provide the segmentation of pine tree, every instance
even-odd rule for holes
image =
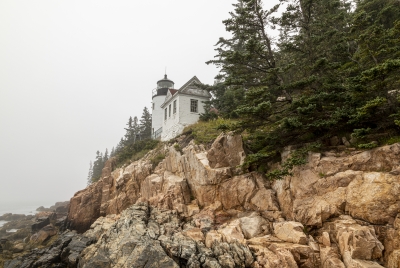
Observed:
[[[132,128],[133,129],[133,133],[134,139],[133,137],[134,143],[135,143],[139,134],[140,134],[140,127],[137,116],[134,116]]]
[[[103,157],[102,152],[101,154],[98,150],[96,153],[96,159],[93,164],[93,169],[92,182],[95,182],[99,180],[101,176],[102,170],[104,166]]]
[[[128,123],[126,124],[127,126],[127,128],[125,128],[126,132],[124,138],[126,144],[130,144],[134,143],[134,139],[135,135],[133,128],[133,121],[132,117],[129,117]]]
[[[283,75],[284,83],[282,87],[291,95],[296,95],[295,100],[287,109],[278,129],[282,137],[288,137],[281,141],[304,139],[306,134],[312,139],[310,132],[320,135],[327,132],[334,132],[339,129],[345,129],[351,107],[348,102],[348,95],[344,85],[345,79],[341,71],[341,67],[350,61],[351,51],[348,40],[350,13],[350,5],[340,0],[324,0],[318,1],[302,0],[298,1],[286,0],[287,8],[278,21],[281,32],[281,37],[278,44],[279,50],[278,54],[280,65],[285,66],[285,71]]]
[[[352,114],[350,122],[357,129],[386,129],[393,128],[395,124],[400,126],[399,96],[400,80],[400,2],[395,0],[364,0],[358,2],[353,18],[351,36],[355,43],[356,48],[352,58],[352,64],[349,64],[346,69],[348,71],[349,79],[348,87],[351,92],[352,103],[356,107],[356,111]]]
[[[123,148],[124,148],[125,144],[125,142],[123,138],[121,138],[115,149],[115,154],[116,154],[120,153]]]
[[[223,116],[230,117],[237,117],[237,113],[236,108],[244,102],[245,94],[248,90],[257,88],[257,93],[262,95],[259,103],[254,103],[254,109],[241,109],[241,113],[258,113],[263,117],[263,109],[270,104],[269,102],[275,102],[276,98],[282,94],[287,95],[282,89],[278,90],[277,85],[282,84],[281,72],[280,68],[276,64],[275,54],[273,50],[273,41],[267,32],[268,28],[273,28],[272,16],[277,10],[279,5],[274,6],[271,10],[263,10],[263,5],[261,0],[239,0],[237,4],[234,4],[235,10],[230,13],[231,18],[223,21],[227,31],[231,33],[232,37],[230,39],[220,38],[217,44],[217,50],[216,60],[207,61],[207,64],[214,64],[220,68],[220,73],[216,78],[223,82],[217,84],[209,90],[215,95],[216,99],[211,101],[211,104],[220,111]],[[290,101],[290,95],[286,100]]]
[[[103,159],[103,164],[107,163],[106,162],[109,158],[108,153],[108,149],[106,148]]]
[[[93,171],[93,166],[92,161],[90,161],[89,170],[87,180],[87,186],[88,186],[92,183]]]
[[[142,115],[140,121],[140,126],[139,124],[140,131],[140,135],[141,139],[146,139],[151,138],[151,132],[152,120],[151,115],[148,110],[147,107],[144,107]]]
[[[235,110],[241,120],[235,127],[249,132],[249,149],[255,153],[247,158],[247,165],[258,165],[272,160],[283,147],[289,144],[315,141],[315,135],[320,138],[345,126],[348,119],[349,106],[344,77],[340,68],[351,60],[347,37],[349,30],[349,5],[340,0],[323,0],[319,1],[301,0],[282,0],[286,5],[286,9],[280,17],[273,17],[278,6],[268,10],[263,10],[261,0],[239,0],[230,19],[224,21],[227,31],[231,32],[233,37],[229,42],[220,41],[221,46],[218,51],[218,59],[211,62],[220,66],[225,85],[229,87],[243,87],[245,94],[242,103]],[[281,35],[278,43],[273,44],[267,32],[269,28],[280,28]],[[222,91],[223,99],[227,99],[228,90]]]
[[[113,146],[112,149],[110,153],[110,158],[114,156],[115,154],[115,150]]]

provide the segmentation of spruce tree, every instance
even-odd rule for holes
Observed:
[[[351,37],[354,41],[356,47],[355,52],[352,57],[352,63],[346,66],[346,70],[348,73],[348,88],[351,93],[350,97],[354,106],[357,107],[351,117],[350,122],[355,129],[370,129],[375,132],[389,129],[398,128],[394,125],[400,126],[399,96],[400,80],[400,2],[395,0],[365,0],[357,2],[357,7],[354,13],[351,30]]]
[[[133,132],[133,139],[134,143],[136,142],[137,138],[140,133],[140,127],[137,116],[134,116],[132,128]]]
[[[274,27],[272,22],[273,14],[278,10],[279,4],[267,11],[262,8],[263,4],[261,0],[239,0],[237,4],[234,4],[235,10],[230,13],[231,17],[223,22],[227,31],[231,33],[232,37],[230,39],[220,38],[217,44],[218,45],[216,59],[207,62],[207,64],[214,64],[220,68],[220,73],[216,78],[223,82],[214,86],[210,91],[215,95],[216,99],[210,102],[225,116],[230,117],[237,117],[237,111],[234,110],[245,101],[245,92],[251,89],[257,89],[257,94],[262,95],[258,103],[253,103],[253,106],[248,106],[249,109],[241,109],[241,113],[257,113],[264,117],[262,110],[276,99],[272,95],[278,96],[282,94],[288,95],[283,92],[277,92],[277,85],[282,84],[281,72],[280,68],[276,65],[276,60],[273,48],[273,41],[267,30]],[[271,86],[275,86],[275,93],[273,89]]]
[[[124,148],[125,144],[125,140],[122,138],[121,138],[115,149],[115,154],[116,154],[120,153],[123,148]]]
[[[151,138],[151,132],[152,120],[151,115],[148,110],[147,107],[144,107],[142,115],[140,121],[140,126],[139,124],[140,131],[140,135],[141,139],[147,139]]]
[[[93,171],[93,166],[92,161],[90,161],[89,170],[87,180],[87,186],[88,186],[92,183]]]
[[[106,148],[103,158],[103,167],[104,165],[109,158],[108,153],[108,149]]]
[[[98,150],[96,153],[96,159],[93,164],[93,170],[92,181],[95,182],[99,180],[101,176],[102,170],[104,166],[103,157],[102,152],[101,154]]]

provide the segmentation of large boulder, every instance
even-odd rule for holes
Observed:
[[[234,168],[239,165],[243,164],[246,155],[243,148],[242,139],[241,135],[227,135],[223,133],[216,138],[207,154],[210,168],[232,167]]]
[[[290,221],[288,222],[277,222],[273,224],[274,228],[274,232],[275,236],[284,241],[297,244],[307,244],[308,242],[307,236],[304,232],[304,227],[301,223],[297,222]]]
[[[335,244],[337,245],[346,267],[353,267],[350,265],[366,265],[372,261],[376,261],[382,258],[384,247],[376,235],[375,230],[372,226],[365,226],[359,224],[349,216],[341,216],[341,217],[325,224],[324,229],[328,231],[334,239]],[[378,264],[372,264],[376,266]]]
[[[400,144],[394,144],[367,151],[352,151],[347,154],[327,153],[310,153],[307,164],[293,169],[293,176],[288,176],[283,180],[275,181],[271,187],[277,192],[277,198],[284,217],[290,220],[295,220],[309,226],[321,227],[327,220],[347,213],[359,219],[376,224],[383,224],[392,223],[400,209],[397,197],[400,193],[400,176],[398,170],[400,166]]]
[[[41,230],[34,234],[30,237],[30,241],[34,244],[39,245],[46,241],[47,240],[51,237],[57,234],[57,229],[52,225],[48,225],[44,227]]]
[[[269,223],[262,217],[256,214],[252,214],[252,215],[245,217],[241,217],[240,220],[240,226],[244,235],[245,239],[250,239],[257,236],[261,234],[269,234],[270,232],[269,227]]]
[[[50,220],[51,216],[42,216],[44,217],[40,217],[36,218],[36,219],[35,223],[31,225],[31,229],[33,233],[38,231],[40,230],[46,226],[50,224]]]

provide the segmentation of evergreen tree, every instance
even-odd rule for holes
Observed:
[[[134,116],[133,123],[133,125],[132,130],[133,128],[134,143],[135,143],[137,139],[139,134],[140,134],[141,128],[139,124],[137,116]]]
[[[350,13],[349,14],[350,5],[340,0],[324,0],[318,1],[302,0],[298,1],[290,0],[285,0],[287,7],[278,21],[281,32],[278,55],[280,64],[285,70],[283,77],[284,82],[282,86],[290,95],[295,94],[295,99],[285,111],[285,116],[278,120],[280,126],[275,130],[280,133],[280,139],[285,143],[291,140],[306,141],[306,137],[314,139],[309,133],[314,133],[319,136],[347,128],[346,123],[351,112],[351,107],[348,102],[348,95],[344,84],[345,80],[340,68],[350,61],[351,51],[348,40]]]
[[[357,2],[357,7],[353,16],[351,36],[355,43],[356,47],[355,52],[352,57],[352,64],[347,65],[346,71],[348,71],[349,80],[348,87],[351,93],[351,100],[356,109],[351,118],[350,123],[357,129],[387,129],[393,128],[394,124],[400,126],[399,96],[400,80],[400,2],[395,0],[366,0]]]
[[[115,150],[115,154],[116,154],[120,153],[123,148],[125,144],[125,142],[123,138],[122,137],[117,145]]]
[[[137,117],[135,116],[134,118],[130,117],[127,124],[127,128],[125,128],[126,132],[125,136],[124,137],[124,145],[130,145],[135,143],[138,135],[140,134],[140,126],[139,126]]]
[[[139,124],[140,131],[140,135],[141,139],[146,139],[151,138],[151,132],[152,120],[151,115],[148,110],[147,107],[144,107],[142,115],[140,121],[140,126]]]
[[[126,124],[127,126],[127,128],[125,128],[126,132],[124,138],[126,144],[130,144],[134,143],[135,135],[133,128],[133,121],[132,117],[129,117],[128,123]]]
[[[113,146],[112,149],[110,153],[110,158],[114,156],[115,154],[115,150]]]
[[[278,92],[276,86],[282,84],[281,72],[280,68],[276,65],[276,61],[272,39],[267,32],[268,28],[273,28],[272,19],[272,15],[278,10],[279,4],[269,10],[263,10],[263,5],[261,0],[239,0],[237,4],[234,4],[235,10],[230,13],[231,18],[223,21],[227,31],[231,33],[232,39],[219,38],[217,51],[216,60],[207,61],[207,64],[214,64],[220,68],[220,73],[216,78],[222,81],[209,90],[217,98],[210,103],[221,112],[221,114],[227,117],[237,117],[237,111],[234,110],[244,101],[245,93],[250,89],[257,88],[257,93],[264,95],[261,102],[253,104],[260,107],[248,110],[243,110],[240,112],[258,113],[263,117],[263,109],[270,104],[270,101],[275,102],[273,95],[279,96],[286,93],[281,90]],[[269,87],[270,86],[275,86],[275,92]]]
[[[92,182],[95,182],[99,180],[101,176],[102,170],[104,166],[103,157],[102,152],[101,154],[98,150],[96,153],[96,159],[93,164],[93,169]]]
[[[88,186],[92,183],[93,171],[93,166],[92,161],[90,161],[89,170],[87,180],[87,186]]]
[[[224,103],[229,97],[230,92],[241,87],[244,89],[244,99],[234,112],[238,114],[240,121],[234,128],[248,131],[250,141],[247,147],[255,154],[248,154],[247,166],[257,165],[271,161],[284,146],[323,140],[339,133],[351,132],[357,123],[365,122],[366,117],[372,118],[371,113],[393,110],[391,116],[400,118],[400,114],[397,110],[398,102],[396,98],[391,99],[392,109],[383,95],[391,91],[397,94],[398,83],[399,79],[397,73],[398,31],[396,27],[399,16],[397,8],[399,1],[371,0],[359,1],[353,25],[351,19],[350,4],[341,0],[282,0],[287,9],[278,17],[272,17],[278,6],[268,11],[263,10],[261,0],[239,0],[229,19],[224,21],[227,31],[232,34],[232,38],[228,40],[220,38],[217,59],[209,62],[217,65],[221,71],[220,76],[224,82],[223,86],[209,90],[220,100],[211,100],[211,105],[230,107]],[[268,28],[278,27],[281,33],[279,40],[274,46],[267,33]],[[384,114],[390,117],[390,113],[379,113],[373,119],[376,127],[380,117]],[[361,92],[361,88],[370,89],[370,97]],[[382,40],[389,40],[388,45],[382,45]],[[385,52],[389,56],[384,59]],[[400,124],[400,120],[394,120]]]
[[[103,159],[103,166],[109,158],[108,153],[108,149],[106,148]]]

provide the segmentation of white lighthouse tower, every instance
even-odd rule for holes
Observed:
[[[156,139],[160,138],[162,132],[163,118],[163,110],[161,106],[164,102],[169,89],[173,89],[174,87],[174,83],[172,80],[168,79],[166,74],[165,74],[163,79],[159,80],[157,83],[157,88],[155,88],[152,92],[152,135],[154,139]]]

